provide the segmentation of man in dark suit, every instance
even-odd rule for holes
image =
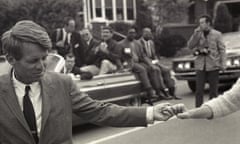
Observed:
[[[113,35],[113,31],[111,27],[106,26],[101,29],[101,36],[102,40],[99,46],[97,47],[96,52],[98,59],[99,57],[98,62],[100,65],[100,70],[99,75],[118,71],[121,71],[123,67],[121,62],[120,59],[120,54],[117,42],[113,39],[112,40]]]
[[[155,120],[167,120],[173,115],[172,111],[165,111],[165,107],[170,104],[159,104],[153,107],[123,107],[94,100],[85,94],[80,92],[80,90],[70,77],[65,75],[45,71],[45,60],[52,45],[51,41],[45,29],[39,25],[31,21],[25,20],[17,23],[8,31],[3,34],[2,39],[2,45],[8,61],[12,66],[10,73],[0,76],[0,127],[0,144],[72,144],[72,112],[73,112],[87,121],[101,125],[118,126],[145,126]]]
[[[86,46],[81,37],[80,33],[75,31],[75,20],[71,18],[65,22],[65,23],[63,28],[57,28],[54,32],[52,36],[53,49],[57,51],[57,53],[65,58],[67,54],[72,53],[74,54],[75,58],[75,66],[79,67],[83,65],[84,61],[84,56],[82,52],[85,50]]]
[[[165,85],[163,80],[162,73],[159,67],[155,65],[149,57],[150,52],[151,54],[151,49],[147,48],[153,46],[153,42],[152,44],[151,41],[148,41],[151,39],[150,35],[147,35],[147,37],[144,36],[144,32],[143,30],[143,35],[138,41],[138,42],[141,46],[141,48],[145,56],[143,60],[146,66],[153,71],[155,71],[155,73],[157,73],[154,77],[154,79],[157,79],[159,83],[160,94],[158,95],[164,95],[166,97],[172,98],[172,97],[169,92]]]
[[[163,96],[165,95],[161,95],[160,83],[159,82],[155,77],[157,77],[157,72],[152,69],[151,69],[145,64],[143,60],[144,60],[146,56],[143,51],[140,44],[135,40],[136,34],[136,29],[132,26],[128,31],[127,37],[118,43],[118,46],[122,53],[121,55],[121,59],[124,65],[124,69],[128,69],[134,73],[138,77],[141,82],[144,89],[147,93],[147,97],[148,101],[147,101],[151,106],[152,104],[152,98],[155,97],[154,90],[159,98],[162,99],[168,99],[170,98]]]
[[[81,70],[84,71],[92,73],[92,75],[98,75],[100,70],[98,62],[99,57],[97,55],[97,47],[99,46],[100,42],[100,41],[94,38],[93,37],[89,29],[85,28],[86,29],[81,30],[81,35],[86,44],[86,48],[83,52],[84,58],[84,64],[81,66]]]
[[[155,46],[153,40],[152,41],[153,37],[151,30],[151,29],[146,27],[146,28],[143,29],[143,33],[141,39],[140,37],[139,41],[141,44],[144,52],[146,56],[146,58],[145,62],[158,71],[158,76],[162,89],[164,93],[168,93],[175,99],[182,99],[175,95],[175,81],[172,77],[170,73],[170,69],[165,66],[162,64],[161,63],[157,55],[156,56]]]

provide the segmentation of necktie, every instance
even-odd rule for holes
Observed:
[[[30,86],[26,86],[25,89],[25,94],[23,100],[23,113],[26,120],[31,131],[33,137],[36,143],[38,143],[38,139],[37,130],[36,121],[35,114],[32,103],[29,96]]]
[[[145,45],[146,51],[148,57],[151,57],[151,49],[149,41],[146,41]]]

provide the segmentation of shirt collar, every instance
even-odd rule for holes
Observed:
[[[12,76],[13,82],[16,88],[17,87],[18,87],[22,89],[26,89],[25,88],[27,85],[16,79],[15,73],[13,69]],[[32,88],[30,89],[35,88],[39,86],[39,82],[34,82],[30,84],[27,84]]]
[[[149,42],[147,41],[142,37],[143,42],[145,43]]]

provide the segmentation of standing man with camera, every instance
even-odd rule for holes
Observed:
[[[210,87],[209,98],[210,99],[217,97],[218,93],[218,92],[219,70],[224,71],[225,67],[225,61],[226,57],[225,50],[225,46],[223,42],[222,41],[222,33],[216,30],[211,27],[212,22],[211,17],[207,15],[204,15],[199,18],[199,27],[195,29],[194,33],[193,34],[188,42],[188,47],[191,49],[195,48],[194,49],[194,54],[196,57],[195,63],[196,77],[196,107],[200,107],[202,105],[203,101],[204,90],[205,82],[208,82]]]

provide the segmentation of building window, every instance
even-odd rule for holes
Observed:
[[[113,20],[113,5],[112,0],[105,0],[105,11],[106,19],[111,20]]]
[[[116,0],[116,10],[117,20],[123,20],[124,18],[124,13],[123,4],[123,0]]]
[[[102,17],[102,5],[101,0],[95,0],[95,7],[96,13],[96,17]]]
[[[84,0],[87,5],[86,6],[87,11],[86,16],[89,20],[87,21],[90,22],[96,20],[104,20],[112,22],[114,21],[118,21],[133,22],[136,17],[136,0]]]
[[[129,20],[133,20],[134,18],[134,7],[133,0],[126,0],[127,2],[127,19]]]
[[[92,1],[94,0],[89,0],[89,4],[88,2],[90,10],[90,12],[89,10],[90,14],[91,20],[93,17],[93,2]]]

